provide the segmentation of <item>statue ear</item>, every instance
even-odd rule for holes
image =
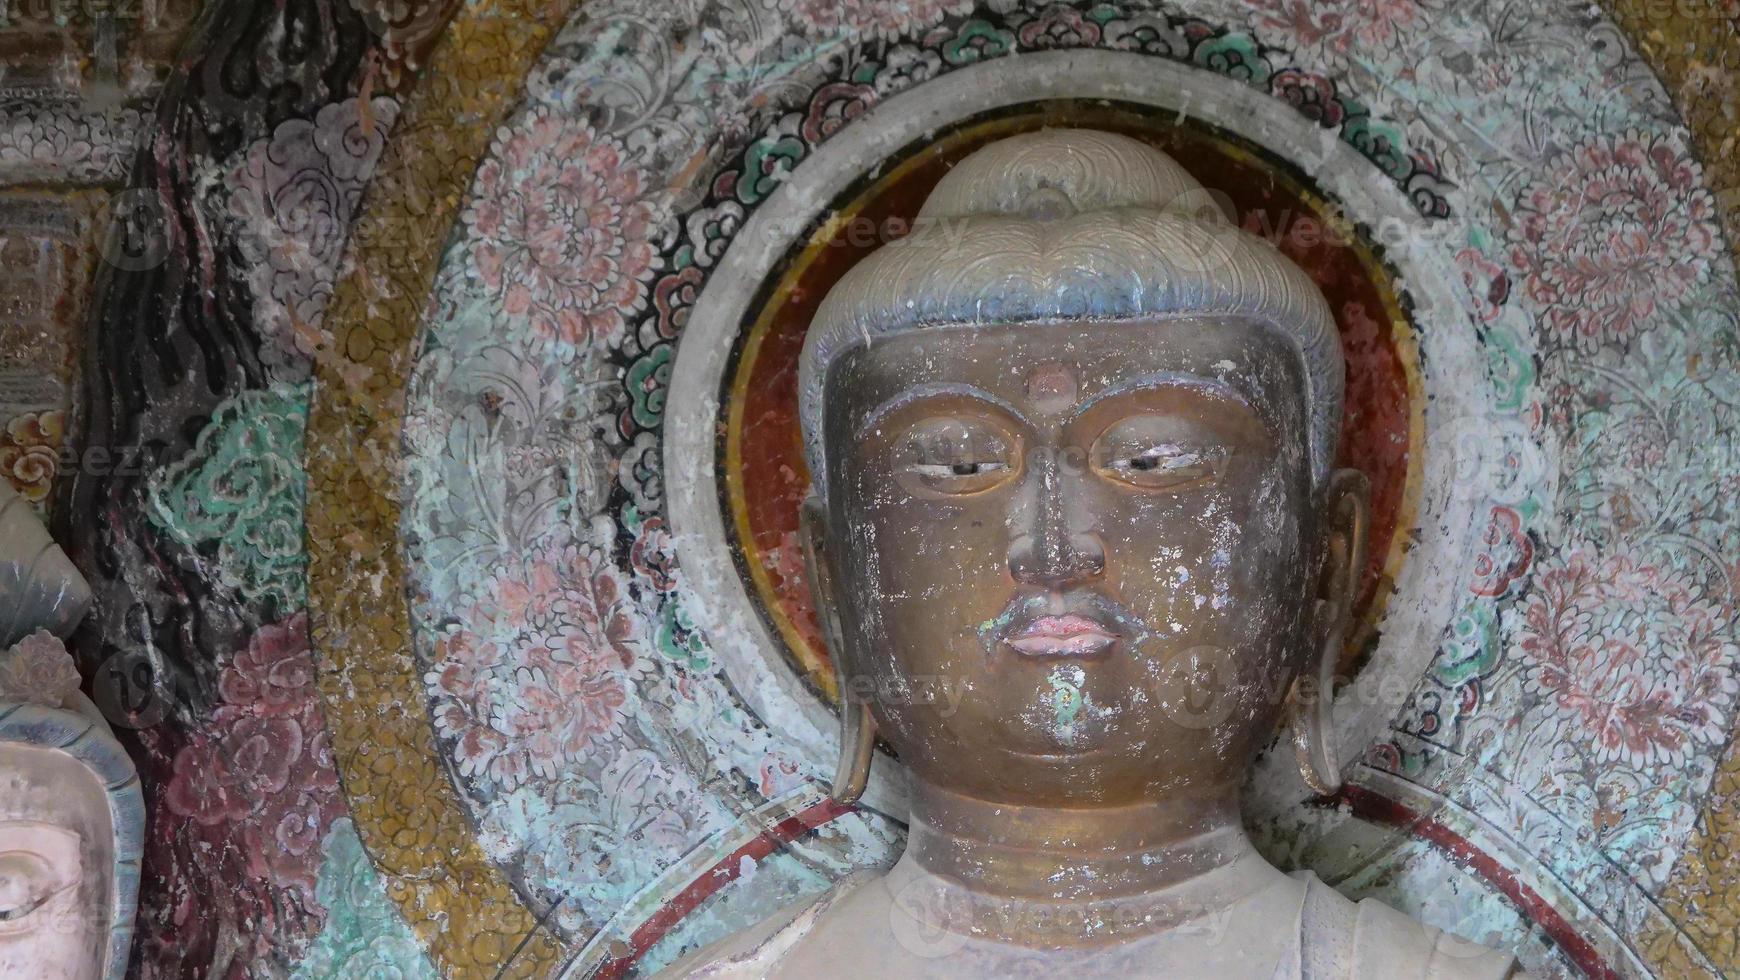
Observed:
[[[1364,565],[1369,526],[1369,482],[1361,472],[1349,468],[1334,471],[1324,492],[1321,529],[1322,550],[1318,573],[1313,622],[1314,655],[1295,681],[1291,694],[1293,738],[1302,779],[1317,793],[1330,796],[1342,786],[1341,766],[1334,750],[1332,713],[1335,679]]]
[[[836,665],[842,665],[845,655],[842,626],[839,617],[831,555],[827,545],[826,508],[822,498],[812,495],[805,499],[800,512],[800,532],[810,588],[816,612],[831,656]]]
[[[1337,469],[1330,477],[1323,501],[1322,541],[1324,549],[1318,583],[1318,598],[1325,603],[1318,625],[1344,634],[1360,587],[1365,562],[1370,520],[1369,481],[1362,472],[1352,469]]]
[[[840,754],[829,795],[840,804],[853,804],[866,789],[873,756],[876,727],[869,704],[854,698],[850,661],[839,612],[832,554],[827,545],[825,504],[819,497],[810,496],[805,501],[800,514],[800,530],[814,605],[840,682]]]

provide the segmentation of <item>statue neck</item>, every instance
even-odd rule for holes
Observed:
[[[1226,865],[1253,851],[1241,825],[1237,787],[1126,805],[1064,808],[1000,803],[973,798],[915,779],[908,853],[925,871],[957,881],[965,887],[1003,895],[1047,899],[1114,897],[1162,890]]]
[[[915,779],[908,848],[902,862],[905,877],[924,877],[952,894],[954,924],[938,923],[951,930],[1026,946],[1066,946],[1092,944],[1163,930],[1232,905],[1284,877],[1255,852],[1241,826],[1236,786],[1182,797],[1117,806],[1062,808],[1016,805],[971,798]]]

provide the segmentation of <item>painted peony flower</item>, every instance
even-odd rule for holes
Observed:
[[[973,10],[973,0],[796,0],[791,11],[801,31],[812,36],[894,40],[935,25],[948,16],[962,16]]]
[[[269,627],[256,634],[249,646],[235,658],[219,678],[219,692],[228,705],[247,705],[252,712],[265,716],[300,715],[309,708],[315,682],[313,662],[305,638],[286,629]]]
[[[474,202],[464,215],[470,255],[482,282],[497,292],[506,313],[527,319],[534,331],[572,349],[619,344],[632,317],[644,309],[657,258],[653,242],[657,222],[653,206],[643,197],[648,181],[643,171],[626,159],[620,145],[580,122],[565,120],[540,109],[511,130],[504,129],[478,175]]]
[[[433,695],[436,731],[451,739],[460,772],[511,790],[532,778],[549,779],[578,763],[618,730],[629,695],[629,675],[639,650],[622,575],[600,550],[587,546],[551,550],[517,567],[505,569],[459,617],[459,623],[437,641],[425,682]]]
[[[1681,575],[1623,554],[1602,558],[1587,549],[1573,549],[1560,562],[1538,574],[1525,611],[1520,647],[1526,690],[1540,696],[1551,717],[1572,730],[1554,741],[1590,746],[1597,764],[1617,764],[1644,773],[1685,766],[1694,747],[1717,745],[1725,736],[1740,683],[1732,672],[1740,649],[1733,637],[1733,612],[1704,601]]]
[[[224,701],[213,713],[205,730],[176,754],[165,798],[171,813],[194,820],[201,836],[223,860],[238,864],[237,873],[267,882],[274,888],[292,890],[310,903],[320,861],[320,840],[344,809],[330,741],[316,691],[313,657],[307,643],[307,615],[300,613],[283,623],[262,628],[221,674],[217,688]]]
[[[1540,309],[1547,332],[1563,343],[1588,351],[1604,343],[1624,344],[1647,326],[1658,311],[1678,304],[1707,276],[1717,246],[1712,195],[1702,185],[1700,168],[1686,150],[1662,136],[1633,133],[1619,137],[1597,136],[1559,155],[1537,179],[1525,185],[1515,203],[1510,234],[1510,266],[1519,273],[1523,293]]]
[[[1345,56],[1356,53],[1367,58],[1397,49],[1403,36],[1426,25],[1431,15],[1430,8],[1416,0],[1246,0],[1256,26],[1263,31],[1277,33],[1287,47],[1312,48],[1320,45],[1331,54]]]

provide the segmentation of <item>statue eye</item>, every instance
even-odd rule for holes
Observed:
[[[930,478],[968,477],[984,475],[1000,471],[1006,467],[1000,460],[963,460],[940,463],[916,463],[910,468]]]
[[[1104,474],[1135,486],[1153,489],[1177,489],[1204,481],[1217,475],[1219,455],[1169,444],[1119,449],[1107,455],[1099,467]]]
[[[1114,425],[1097,442],[1093,456],[1094,467],[1101,476],[1138,488],[1152,490],[1178,490],[1215,480],[1227,456],[1224,448],[1166,438],[1159,430],[1161,422],[1151,418],[1137,417]]]
[[[929,489],[942,492],[965,493],[987,489],[999,482],[1007,466],[1002,461],[985,459],[981,460],[962,460],[940,463],[916,463],[908,466],[908,472]]]
[[[22,851],[0,853],[0,933],[29,927],[28,918],[72,885],[57,883],[55,874],[46,861],[36,855]]]
[[[896,467],[897,478],[910,491],[921,496],[974,494],[998,486],[1011,477],[1015,467],[1011,439],[991,423],[975,417],[928,418],[914,425],[903,438]]]

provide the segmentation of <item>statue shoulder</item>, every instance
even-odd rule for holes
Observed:
[[[773,914],[756,925],[725,937],[686,955],[657,975],[656,980],[758,980],[775,975],[776,968],[815,928],[817,924],[848,894],[878,876],[860,871],[843,878],[814,900],[797,903]]]
[[[1302,972],[1306,978],[1340,977],[1406,980],[1519,980],[1524,977],[1511,954],[1478,945],[1421,922],[1372,898],[1353,902],[1310,875],[1302,923]]]

